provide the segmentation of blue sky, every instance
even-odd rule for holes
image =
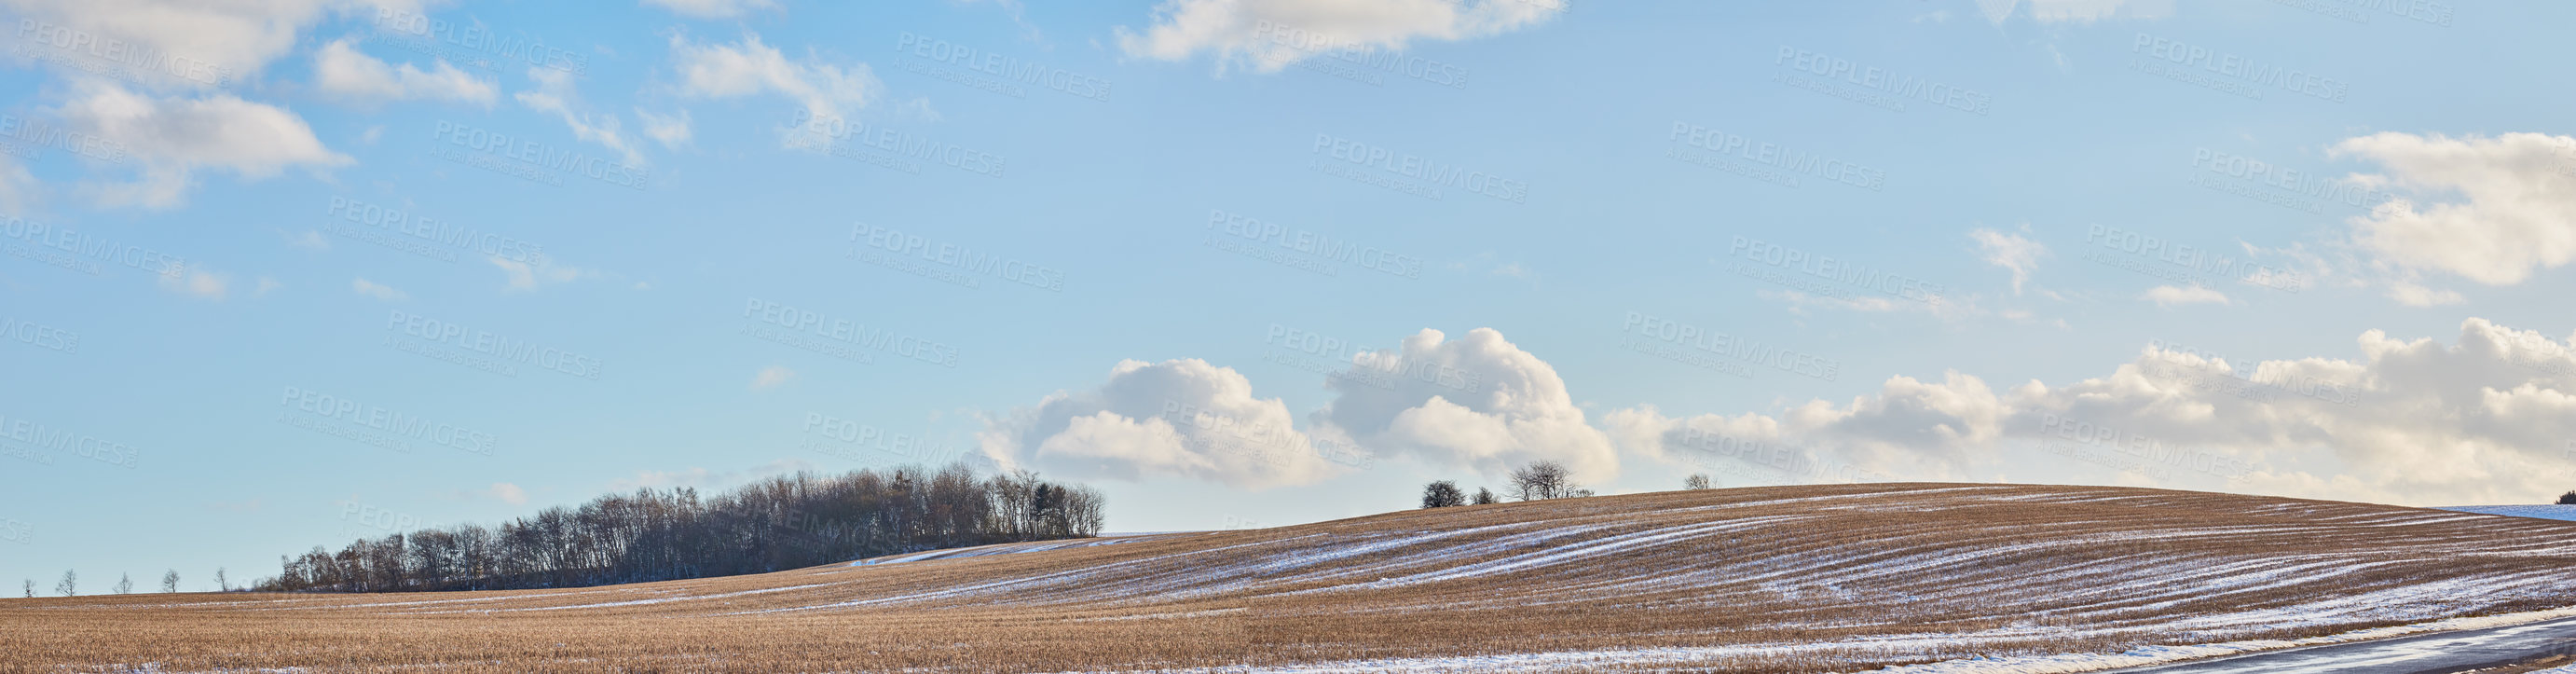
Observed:
[[[1827,6],[1529,0],[1171,0],[1155,3],[664,1],[570,15],[538,3],[281,0],[219,10],[158,1],[12,2],[0,166],[0,375],[0,578],[182,574],[189,589],[273,573],[275,555],[415,526],[492,521],[635,486],[723,487],[766,474],[973,459],[1096,484],[1109,495],[1112,531],[1268,526],[1403,509],[1428,479],[1495,487],[1510,464],[1558,459],[1604,494],[1669,489],[1695,471],[1723,486],[1883,479],[2125,484],[2428,505],[2539,501],[2576,485],[2576,319],[2564,310],[2576,240],[2576,146],[2560,117],[2576,94],[2534,73],[2565,60],[2566,8],[2367,2],[1901,1]]]

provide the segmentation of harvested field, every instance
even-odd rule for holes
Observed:
[[[335,671],[943,671],[1022,672],[1213,668],[1310,668],[1321,671],[1625,671],[1689,666],[1751,672],[1845,671],[1964,658],[2127,650],[2137,646],[2303,637],[2449,617],[2576,606],[2576,523],[2374,505],[2128,488],[1950,484],[1870,484],[1672,492],[1401,512],[1300,526],[1001,546],[975,554],[917,555],[759,575],[566,590],[360,595],[183,594],[0,600],[0,672],[301,668]]]

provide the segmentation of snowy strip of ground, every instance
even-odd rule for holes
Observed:
[[[1376,672],[1411,674],[1461,674],[1471,672],[1550,672],[1589,666],[1684,666],[1722,658],[1830,654],[1838,652],[1877,652],[1885,654],[1974,646],[1973,638],[1962,635],[1912,635],[1901,637],[1832,642],[1711,647],[1640,648],[1464,656],[1352,660],[1263,667],[1234,667],[1164,670],[1197,674],[1310,674]],[[2157,664],[2267,650],[2371,640],[2416,634],[2498,627],[2576,617],[2576,607],[2551,610],[2450,619],[2292,640],[2251,640],[2200,645],[2142,647],[2121,653],[2088,653],[1958,660],[1874,670],[1880,674],[2066,674]]]
[[[1100,537],[1041,543],[999,544],[966,548],[947,548],[903,555],[874,558],[851,562],[849,566],[858,567],[932,560],[1024,553],[1115,544],[1141,540],[1143,536],[1116,537]]]

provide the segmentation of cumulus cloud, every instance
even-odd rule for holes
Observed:
[[[764,44],[758,35],[748,32],[734,44],[694,43],[681,33],[670,36],[670,47],[678,78],[675,88],[681,95],[696,98],[735,98],[772,93],[798,102],[815,118],[846,118],[849,112],[866,106],[880,95],[882,86],[865,63],[852,63],[846,66],[829,63],[810,51],[803,59],[788,59],[779,49]]]
[[[1990,229],[1976,229],[1969,234],[1979,245],[1981,259],[1989,264],[2009,270],[2012,276],[2012,287],[2015,295],[2020,295],[2030,274],[2037,266],[2040,259],[2050,253],[2045,245],[2018,234],[2000,232]]]
[[[498,87],[493,83],[479,79],[440,59],[429,72],[407,63],[396,67],[358,51],[348,37],[327,44],[315,56],[315,85],[324,93],[353,101],[444,100],[477,104],[489,107],[497,99]]]
[[[757,372],[750,386],[754,390],[763,390],[772,388],[785,383],[795,377],[796,372],[783,366],[770,366],[762,369]]]
[[[84,0],[76,3],[41,0],[0,0],[22,27],[44,32],[31,45],[82,40],[105,49],[113,42],[123,53],[155,55],[146,67],[125,67],[121,70],[140,84],[156,88],[223,88],[250,78],[272,61],[293,50],[300,32],[333,14],[371,17],[380,7],[413,10],[419,3],[406,0],[230,0],[223,2],[188,2],[172,0]],[[131,65],[94,55],[87,47],[50,54],[42,61],[85,74],[96,68]]]
[[[2006,449],[2075,437],[2099,450],[2140,454],[2174,467],[2210,462],[2192,457],[2221,457],[2245,470],[2209,474],[2240,491],[2428,505],[2527,501],[2561,492],[2576,455],[2576,353],[2568,342],[2471,318],[2450,347],[2429,339],[2397,340],[2375,329],[2359,336],[2359,359],[2236,360],[2172,344],[2153,344],[2109,374],[2053,388],[2035,380],[1999,393],[1972,377],[1953,373],[1937,384],[1897,377],[1876,393],[1841,406],[1817,400],[1774,415],[1667,417],[1648,406],[1604,415],[1623,450],[1676,462],[1702,452],[1772,444],[1798,448],[1804,459],[1829,464],[1840,462],[1918,479],[1953,476],[1979,460],[1996,460]]]
[[[1619,464],[1606,435],[1587,423],[1585,412],[1575,404],[1553,366],[1506,340],[1499,331],[1480,327],[1453,341],[1437,330],[1426,329],[1404,339],[1398,349],[1355,354],[1349,371],[1326,382],[1337,398],[1314,415],[1325,438],[1346,439],[1359,445],[1496,475],[1530,460],[1555,460],[1571,468],[1579,480],[1604,483],[1617,475]]]
[[[2428,307],[2463,303],[2466,298],[2458,291],[2431,289],[2411,279],[2398,279],[2389,282],[2386,293],[2389,298],[2403,305],[2415,307]]]
[[[2169,285],[2163,285],[2151,289],[2143,294],[2141,298],[2152,302],[2163,308],[2169,308],[2184,305],[2210,303],[2226,305],[2231,303],[2230,299],[2222,292],[2203,286],[2182,287]]]
[[[1294,418],[1280,399],[1254,398],[1250,382],[1238,372],[1193,358],[1151,363],[1126,359],[1111,369],[1108,381],[1097,389],[1051,394],[1034,407],[1015,410],[1005,418],[991,419],[977,438],[983,453],[1004,466],[1028,465],[1086,476],[1133,480],[1149,475],[1180,476],[1214,481],[1249,489],[1313,483],[1335,472],[1307,435],[1294,427]]]
[[[639,108],[634,111],[643,124],[645,135],[655,140],[667,148],[675,148],[688,143],[692,139],[691,117],[687,110],[683,110],[674,115],[660,115]]]
[[[352,285],[354,290],[362,295],[385,301],[399,301],[408,299],[408,295],[400,290],[372,282],[362,278],[355,278]]]
[[[2413,284],[2412,274],[2446,273],[2491,286],[2520,284],[2538,269],[2561,267],[2576,258],[2576,154],[2576,138],[2532,133],[2511,133],[2490,138],[2474,135],[2457,138],[2388,132],[2348,139],[2331,148],[2336,155],[2363,158],[2380,164],[2381,173],[2357,173],[2349,178],[2361,186],[2400,194],[2374,206],[2369,214],[2348,219],[2352,243],[2383,265],[2399,269],[2408,276],[2390,287],[2391,296],[2414,305],[2448,303],[2442,294]]]
[[[329,240],[318,230],[307,229],[301,232],[290,232],[280,229],[279,233],[290,246],[303,249],[317,251],[328,251],[331,247]]]
[[[716,19],[737,17],[758,10],[775,9],[778,5],[772,0],[644,0],[643,4],[662,8],[683,16],[701,19]]]
[[[620,120],[613,114],[595,115],[585,110],[575,89],[573,75],[565,71],[543,67],[532,67],[527,74],[538,86],[534,89],[513,94],[515,99],[532,110],[557,115],[574,133],[577,139],[598,144],[619,152],[627,164],[643,164],[643,158],[632,140],[622,133]]]
[[[195,269],[180,265],[172,265],[159,274],[159,285],[164,289],[195,297],[220,301],[227,297],[231,279],[229,275],[201,269]]]
[[[95,191],[103,204],[167,208],[181,204],[199,169],[224,169],[251,180],[271,177],[289,167],[331,167],[351,164],[355,161],[324,146],[301,117],[284,109],[221,94],[200,98],[146,96],[113,84],[91,81],[79,86],[79,93],[59,108],[50,110],[70,127],[120,145],[135,159],[140,175],[134,183],[102,185]]]
[[[1214,53],[1220,65],[1247,62],[1262,72],[1275,72],[1296,61],[1322,53],[1345,50],[1402,50],[1414,39],[1456,41],[1496,35],[1543,23],[1564,12],[1564,0],[1167,0],[1153,11],[1153,24],[1140,33],[1121,26],[1116,31],[1119,46],[1127,56],[1179,62],[1202,52]]]
[[[485,496],[498,500],[511,505],[523,505],[528,501],[528,497],[524,489],[512,483],[504,482],[496,482],[481,492]]]
[[[25,167],[10,156],[0,156],[0,214],[15,215],[26,212],[39,192],[39,183]]]
[[[569,282],[587,277],[601,276],[598,272],[582,268],[555,264],[551,258],[537,256],[533,263],[514,260],[497,255],[487,258],[491,263],[503,270],[507,278],[506,287],[510,291],[534,291],[544,284]]]

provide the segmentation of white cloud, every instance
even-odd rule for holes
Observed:
[[[555,114],[573,131],[577,139],[596,143],[620,153],[627,164],[643,164],[643,157],[631,140],[622,134],[620,120],[612,114],[595,116],[583,109],[570,72],[544,67],[532,67],[527,74],[537,85],[537,89],[515,93],[514,99],[533,110]]]
[[[481,492],[482,495],[490,497],[511,505],[523,505],[528,501],[528,497],[524,489],[512,483],[504,482],[497,482]]]
[[[151,67],[121,67],[120,71],[146,87],[223,88],[250,79],[272,61],[293,50],[300,32],[334,13],[371,18],[378,7],[414,8],[420,3],[403,0],[228,0],[216,3],[163,0],[82,0],[74,3],[46,0],[0,0],[22,29],[32,26],[47,33],[45,39],[58,35],[133,54],[154,54]],[[57,54],[70,61],[68,69],[82,73],[123,63],[93,55],[85,47]],[[39,43],[21,38],[32,47]]]
[[[1816,456],[1918,479],[1958,475],[1974,462],[2003,460],[2006,447],[2027,447],[2080,423],[2083,436],[2109,435],[2099,450],[2146,457],[2181,474],[2216,456],[2251,466],[2227,488],[2298,496],[2420,504],[2519,502],[2556,494],[2576,463],[2576,396],[2576,351],[2566,342],[2472,318],[2463,322],[2458,342],[2446,348],[2428,339],[2400,342],[2375,329],[2361,335],[2359,360],[2315,357],[2252,362],[2154,345],[2108,375],[2054,388],[2033,380],[1999,395],[1973,377],[1952,373],[1940,385],[1895,377],[1877,394],[1840,406],[1817,400],[1776,415],[1664,417],[1649,406],[1604,415],[1624,449],[1673,461],[1692,448],[1686,441],[1714,437],[1811,449]]]
[[[73,128],[121,145],[137,160],[141,174],[135,183],[106,185],[97,190],[100,201],[109,205],[137,205],[161,209],[179,205],[194,182],[194,171],[207,168],[226,169],[251,180],[270,177],[289,167],[333,167],[355,162],[323,146],[303,119],[287,110],[218,93],[204,98],[157,98],[134,93],[116,85],[93,81],[82,84],[73,99],[51,111]]]
[[[1805,314],[1808,309],[1831,309],[1867,313],[1923,313],[1947,322],[1955,322],[1994,314],[1982,305],[1979,296],[1926,295],[1922,300],[1882,295],[1853,295],[1846,297],[1810,294],[1795,290],[1765,290],[1755,292],[1758,297],[1787,303],[1792,313]],[[2016,312],[2015,319],[2029,318],[2028,312]]]
[[[1058,391],[1032,408],[1017,409],[1006,418],[990,420],[977,437],[984,453],[1003,466],[1032,465],[1085,476],[1132,480],[1149,475],[1178,476],[1209,480],[1249,489],[1313,483],[1334,472],[1306,435],[1294,428],[1294,419],[1280,399],[1255,399],[1250,382],[1238,372],[1193,358],[1152,364],[1128,359],[1112,368],[1108,381],[1097,389],[1073,393]]]
[[[2027,6],[2032,19],[2042,23],[2060,23],[2064,22],[2089,23],[2115,17],[2153,19],[2171,16],[2173,7],[2171,0],[1976,0],[1980,11],[1992,22],[2002,24],[2020,7]]]
[[[2140,298],[2150,301],[2164,308],[2193,304],[2210,303],[2225,305],[2231,304],[2230,299],[2224,294],[2217,290],[2201,286],[2194,286],[2187,288],[2169,285],[2163,285],[2150,289]]]
[[[581,268],[554,264],[552,258],[539,256],[534,263],[518,261],[495,255],[488,258],[491,263],[503,270],[507,278],[507,289],[511,291],[534,291],[544,284],[568,282],[587,277],[602,276],[599,272]]]
[[[750,386],[754,390],[763,390],[776,387],[794,378],[797,374],[792,370],[782,366],[770,366],[762,369],[757,372]]]
[[[1453,341],[1437,330],[1425,329],[1403,340],[1399,349],[1355,354],[1349,375],[1328,379],[1327,386],[1339,395],[1329,406],[1313,415],[1319,423],[1319,435],[1337,441],[1345,438],[1362,446],[1421,457],[1437,464],[1459,466],[1494,475],[1531,460],[1553,460],[1565,464],[1584,482],[1608,482],[1620,468],[1606,436],[1586,423],[1585,412],[1575,404],[1552,366],[1506,340],[1499,331],[1480,327]]]
[[[777,9],[778,5],[772,0],[644,0],[643,4],[662,8],[683,16],[701,19],[717,19],[741,16],[755,10]]]
[[[810,50],[804,59],[789,60],[780,50],[764,44],[758,35],[746,31],[741,41],[730,44],[696,44],[680,33],[670,37],[672,57],[679,79],[674,88],[682,95],[697,98],[736,98],[769,93],[795,100],[816,118],[842,118],[877,99],[883,86],[864,62],[844,66],[827,63]]]
[[[2403,193],[2375,206],[2368,215],[2349,218],[2352,243],[2384,266],[2393,266],[2409,276],[2389,285],[2391,296],[2410,303],[2447,303],[2441,294],[2413,284],[2411,274],[2442,272],[2494,287],[2521,283],[2538,269],[2559,267],[2576,259],[2576,188],[2566,172],[2576,168],[2576,138],[2530,133],[2455,138],[2390,132],[2347,139],[2334,146],[2332,152],[2378,162],[2384,173],[2355,174],[2349,178],[2360,186]]]
[[[660,115],[638,108],[634,111],[643,125],[645,135],[657,141],[667,148],[675,148],[688,143],[692,139],[691,117],[688,111],[683,110],[672,116]]]
[[[2020,235],[1982,228],[1971,231],[1970,236],[1979,243],[1981,259],[1992,265],[2010,270],[2012,277],[2012,287],[2015,295],[2020,295],[2031,272],[2036,269],[2040,258],[2047,256],[2049,252],[2045,245]]]
[[[328,251],[331,247],[329,240],[317,230],[309,229],[299,233],[291,233],[281,229],[279,233],[290,246],[315,251]]]
[[[363,278],[354,278],[352,285],[353,289],[359,294],[385,301],[399,301],[408,299],[408,294],[399,290],[369,281]]]
[[[1904,376],[1891,377],[1872,395],[1855,397],[1845,406],[1815,399],[1773,416],[1749,413],[1734,417],[1706,414],[1684,418],[1665,417],[1652,405],[1606,413],[1603,419],[1623,450],[1680,464],[1693,452],[1733,455],[1745,461],[1784,467],[1798,481],[1819,482],[1877,479],[1896,473],[1923,479],[1958,479],[1966,465],[2004,436],[2008,406],[1982,379],[1953,371],[1935,383]]]
[[[2403,305],[2415,307],[2427,307],[2464,303],[2465,299],[2461,293],[2449,290],[2439,290],[2428,288],[2414,280],[2402,278],[2388,282],[2386,292],[2387,296]]]
[[[315,56],[315,84],[323,92],[346,99],[363,101],[418,100],[445,100],[472,103],[489,107],[497,99],[498,87],[494,83],[475,78],[443,60],[438,61],[432,71],[425,72],[408,63],[395,67],[356,50],[351,39],[343,38],[327,44]]]
[[[164,289],[196,297],[221,301],[226,298],[229,290],[230,276],[226,274],[190,268],[183,265],[173,265],[159,274],[159,285]]]
[[[27,169],[11,156],[0,156],[0,214],[17,215],[25,212],[33,203],[35,196],[40,193],[40,184]]]
[[[1153,11],[1153,23],[1140,34],[1122,26],[1116,30],[1119,46],[1127,56],[1181,62],[1202,51],[1214,53],[1221,67],[1237,61],[1248,62],[1261,72],[1275,72],[1292,63],[1317,54],[1341,50],[1401,50],[1414,39],[1457,41],[1501,34],[1548,21],[1566,9],[1563,0],[1167,0]]]

